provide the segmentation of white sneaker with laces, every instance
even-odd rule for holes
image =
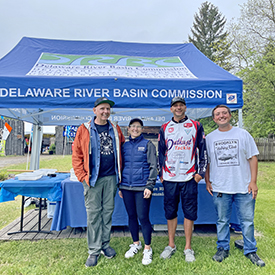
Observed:
[[[188,262],[194,262],[195,260],[194,251],[191,249],[186,249],[185,251],[184,249],[185,261]]]
[[[134,257],[137,252],[138,254],[138,251],[142,249],[142,246],[140,240],[138,246],[137,244],[133,244],[129,245],[130,247],[130,248],[125,254],[125,258],[129,258]]]
[[[143,254],[142,264],[145,265],[149,265],[152,261],[152,248],[148,249],[144,249]]]

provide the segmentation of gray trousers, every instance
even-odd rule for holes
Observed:
[[[111,230],[112,222],[112,216],[114,209],[114,201],[117,189],[116,180],[116,175],[103,177],[98,179],[94,187],[89,187],[84,180],[83,182],[85,202],[86,209],[87,215],[87,231],[88,253],[92,255],[98,255],[102,249],[105,249],[109,246]]]

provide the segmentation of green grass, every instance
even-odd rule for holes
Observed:
[[[72,168],[72,164],[71,157],[70,155],[61,156],[59,155],[52,155],[51,157],[50,155],[48,160],[46,159],[40,160],[40,169],[48,168],[49,169],[58,169],[58,171],[68,171]],[[18,164],[9,166],[2,169],[1,170],[2,173],[9,173],[9,174],[13,173],[17,174],[14,172],[9,172],[6,170],[11,169],[18,169],[25,170],[26,168],[26,163],[21,163],[23,164]],[[22,172],[17,172],[20,173]]]
[[[266,267],[262,268],[255,266],[246,258],[245,258],[240,250],[234,248],[234,240],[237,238],[231,238],[231,245],[230,256],[221,263],[214,262],[211,258],[216,252],[216,237],[193,237],[192,244],[196,254],[196,262],[189,264],[184,261],[183,253],[185,237],[176,237],[177,251],[170,260],[161,260],[159,256],[163,249],[168,244],[168,237],[153,237],[152,241],[153,255],[153,262],[148,266],[141,265],[142,254],[141,252],[131,259],[125,259],[124,255],[132,239],[128,237],[113,237],[111,240],[111,245],[117,252],[117,256],[113,259],[109,260],[101,256],[97,266],[92,268],[85,268],[84,264],[87,257],[87,246],[86,239],[70,239],[30,241],[14,241],[0,242],[0,274],[17,274],[25,275],[30,274],[34,275],[39,274],[47,275],[58,274],[74,275],[87,274],[172,274],[264,274],[275,274],[275,259],[274,255],[275,241],[275,186],[274,182],[275,174],[275,163],[259,163],[259,175],[258,180],[259,192],[256,204],[255,221],[255,228],[262,236],[256,237],[258,244],[258,253],[266,263]],[[71,169],[70,156],[56,158],[55,162],[50,166],[41,162],[41,168],[57,168],[61,170],[58,165],[62,165],[62,170],[67,170]],[[9,203],[2,203],[0,206],[0,213],[1,221],[4,214],[7,210],[4,205]],[[9,221],[7,215],[5,218],[7,223],[11,222],[14,218]],[[11,207],[19,202],[10,202]],[[20,211],[16,208],[17,218]]]
[[[58,169],[58,171],[69,171],[72,167],[72,165],[71,156],[68,155],[64,156],[56,155],[52,155],[51,157],[50,155],[48,160],[41,160],[40,162],[40,166],[38,166],[42,169],[44,168],[51,169]],[[17,164],[2,168],[0,172],[0,181],[4,180],[4,178],[7,178],[9,174],[14,174],[23,173],[21,172],[14,172],[6,171],[10,169],[26,170],[26,163],[21,163],[23,164]],[[12,156],[8,156],[6,157],[10,157]]]

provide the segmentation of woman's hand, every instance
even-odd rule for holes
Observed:
[[[144,191],[144,198],[146,199],[150,198],[150,197],[152,193],[149,189],[146,188]]]
[[[119,191],[118,193],[120,197],[120,198],[124,198],[123,197],[122,191]]]

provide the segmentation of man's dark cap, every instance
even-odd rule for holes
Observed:
[[[182,97],[176,97],[172,99],[171,102],[171,106],[170,104],[171,108],[175,103],[180,102],[182,102],[185,106],[186,104],[185,99]]]
[[[107,103],[111,106],[109,107],[113,107],[113,106],[115,103],[107,98],[105,97],[101,97],[97,99],[94,104],[94,107],[96,107],[101,104],[103,103]]]
[[[131,125],[135,122],[139,122],[142,127],[143,127],[143,121],[141,119],[137,118],[133,118],[129,123],[128,127],[129,126]]]

